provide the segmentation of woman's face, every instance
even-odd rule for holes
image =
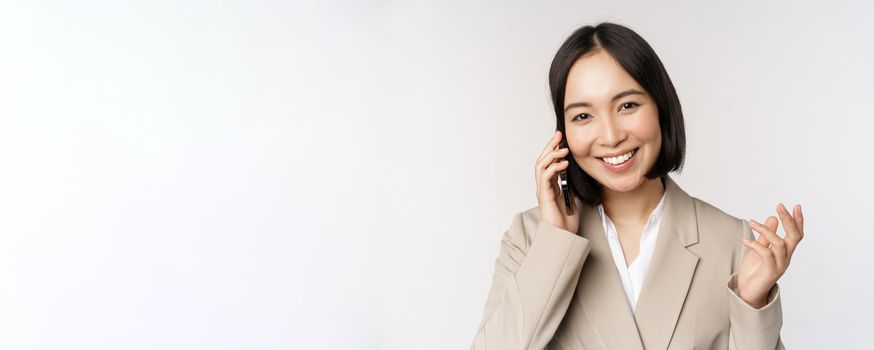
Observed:
[[[565,124],[568,146],[575,160],[580,167],[608,190],[627,192],[635,189],[646,180],[644,176],[654,164],[660,152],[662,140],[656,103],[642,87],[603,49],[579,58],[572,66],[569,72],[565,92]],[[613,158],[602,159],[606,156],[617,156]],[[627,153],[632,151],[630,159]]]

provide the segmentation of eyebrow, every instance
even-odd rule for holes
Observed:
[[[629,89],[616,94],[611,100],[611,102],[615,102],[617,100],[630,95],[644,95],[644,93],[638,90],[634,89]],[[565,108],[565,112],[572,108],[579,107],[590,107],[592,103],[586,102],[575,102],[570,104]]]

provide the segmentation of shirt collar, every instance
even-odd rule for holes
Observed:
[[[659,220],[662,214],[665,201],[667,195],[667,191],[665,191],[662,196],[657,206],[651,213],[647,222],[643,231],[647,231],[645,229]],[[603,204],[598,204],[598,210],[602,223],[605,228],[608,226],[608,220],[611,226],[612,222],[605,213],[603,208]],[[611,230],[604,230],[607,231],[613,231]]]

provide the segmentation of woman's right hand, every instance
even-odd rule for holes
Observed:
[[[557,181],[558,173],[565,170],[568,166],[568,162],[565,158],[570,151],[566,148],[559,149],[562,136],[561,132],[557,131],[541,153],[535,165],[535,172],[537,191],[537,198],[541,221],[570,232],[576,233],[579,225],[579,210],[575,207],[572,215],[567,215],[563,197]]]

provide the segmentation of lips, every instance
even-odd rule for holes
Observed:
[[[633,149],[620,154],[614,155],[615,156],[595,157],[598,159],[607,164],[609,164],[615,166],[621,165],[623,164],[629,160],[634,157],[639,149],[639,147]],[[628,159],[625,160],[625,162],[618,164],[611,164],[605,161],[605,158],[614,158],[626,155],[626,154],[630,154],[629,155]]]

